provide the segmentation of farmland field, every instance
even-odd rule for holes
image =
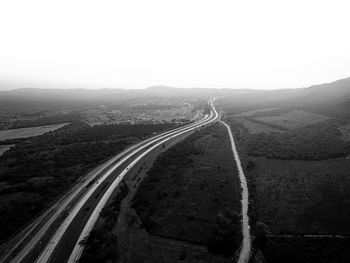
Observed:
[[[68,123],[63,123],[59,124],[55,124],[42,126],[14,129],[4,130],[0,131],[0,141],[14,139],[20,138],[24,138],[41,135],[42,134],[51,131],[53,131],[66,125]]]
[[[346,141],[350,141],[350,124],[349,124],[339,127],[339,129],[343,136],[343,139]]]
[[[255,122],[245,118],[234,118],[234,120],[242,125],[247,129],[250,134],[266,133],[279,132],[284,132],[274,127],[269,126],[262,123]]]
[[[295,129],[304,127],[310,125],[325,121],[331,119],[327,116],[309,112],[295,110],[287,113],[282,113],[281,115],[275,116],[268,116],[254,117],[255,120],[269,124],[275,125],[288,129]]]
[[[234,115],[234,117],[250,117],[256,115],[258,113],[265,113],[276,110],[278,108],[265,108],[267,109],[256,110],[243,112],[238,114]]]

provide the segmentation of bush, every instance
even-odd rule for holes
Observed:
[[[239,214],[233,212],[229,212],[220,212],[217,216],[217,224],[212,232],[212,236],[208,242],[208,249],[213,253],[217,254],[221,254],[227,257],[232,256],[235,250],[240,246],[242,238],[240,218]]]
[[[258,221],[255,225],[254,230],[254,236],[255,234],[254,241],[254,245],[255,247],[260,249],[264,248],[267,242],[267,236],[269,233],[270,232],[268,226],[262,222]]]

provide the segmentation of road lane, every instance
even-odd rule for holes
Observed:
[[[77,203],[63,223],[56,232],[43,252],[38,259],[37,262],[45,262],[49,261],[52,254],[58,244],[61,240],[68,227],[72,222],[88,199],[96,190],[99,184],[106,180],[107,177],[118,167],[128,159],[132,157],[133,153],[131,153],[124,158],[116,164],[114,168],[112,168],[105,174],[98,181],[96,186],[94,185],[87,194],[85,194],[81,201]],[[204,118],[203,120],[193,124],[178,129],[174,132],[169,132],[163,136],[159,136],[156,140],[152,140],[148,143],[139,148],[137,151],[140,151],[145,149],[158,141],[162,141],[157,144],[164,143],[163,139],[168,137],[170,141],[170,139],[183,133],[194,129],[211,122],[215,120],[218,115],[215,109],[214,109],[209,117]],[[128,171],[130,167],[126,167],[124,171]],[[121,181],[122,177],[117,177],[121,179],[116,181],[118,183]],[[212,104],[212,101],[209,102]]]
[[[102,173],[107,169],[109,169],[111,165],[115,165],[117,161],[130,152],[135,153],[142,147],[146,144],[160,138],[164,136],[188,127],[192,127],[195,123],[193,123],[162,133],[139,143],[130,147],[107,162],[98,169],[97,170],[94,175],[74,187],[65,197],[60,199],[58,203],[48,210],[50,212],[54,211],[53,215],[49,218],[42,216],[26,229],[29,229],[22,236],[16,244],[12,246],[12,247],[1,260],[3,262],[11,261],[12,262],[21,262],[28,254],[34,248],[47,232],[50,227],[65,210],[77,195],[87,187],[90,182],[94,180]],[[11,254],[17,249],[35,229],[36,233],[33,236],[24,246],[13,259],[10,259]],[[206,115],[203,119],[196,123],[201,123],[209,119],[211,116]],[[43,223],[43,225],[37,230],[39,224]],[[45,222],[40,222],[45,218]],[[45,215],[49,212],[46,212],[42,215]]]
[[[102,209],[106,204],[113,192],[129,170],[139,162],[142,158],[161,145],[175,137],[179,136],[189,131],[189,130],[184,130],[170,137],[168,137],[154,145],[139,156],[130,164],[128,165],[113,183],[107,191],[96,207],[88,222],[85,226],[74,248],[68,261],[70,263],[77,262],[82,254],[84,247],[80,242],[88,237],[98,219],[100,213]],[[214,114],[214,118],[206,124],[208,124],[216,120],[218,114],[213,106]],[[198,128],[194,127],[190,129],[191,130]]]

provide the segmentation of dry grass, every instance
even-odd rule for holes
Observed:
[[[58,129],[66,125],[68,123],[64,123],[62,124],[55,124],[42,126],[34,127],[22,128],[16,129],[12,129],[0,131],[0,141],[7,140],[11,139],[24,138],[41,135],[41,134]]]
[[[327,116],[309,112],[294,110],[296,111],[293,111],[276,116],[268,116],[254,117],[255,120],[266,123],[270,125],[276,125],[286,129],[295,129],[304,127],[310,125],[325,121],[331,119]]]
[[[234,115],[234,117],[249,117],[253,116],[257,113],[267,112],[272,111],[278,109],[276,108],[268,108],[259,110],[248,111],[238,114]]]
[[[243,118],[235,118],[233,119],[242,125],[247,129],[250,134],[267,133],[278,132],[282,132],[282,131],[276,128],[260,123],[254,122],[250,120]]]

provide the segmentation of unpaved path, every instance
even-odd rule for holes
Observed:
[[[241,201],[242,205],[242,229],[243,239],[240,253],[238,263],[248,263],[249,259],[251,247],[251,242],[249,222],[248,211],[248,197],[249,197],[247,184],[245,176],[242,167],[232,134],[231,128],[224,121],[219,121],[225,125],[228,131],[229,135],[234,158],[236,162],[239,174],[242,190],[242,197]]]

